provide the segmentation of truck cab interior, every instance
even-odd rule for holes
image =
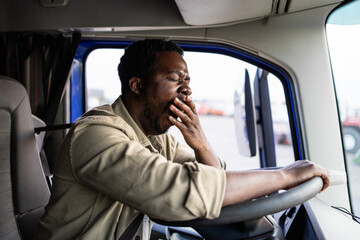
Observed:
[[[360,61],[360,1],[320,0],[198,0],[194,1],[186,0],[110,0],[106,1],[42,0],[25,1],[15,0],[0,0],[0,201],[0,239],[32,239],[36,235],[38,222],[51,195],[52,174],[59,148],[72,123],[85,112],[95,106],[112,102],[122,93],[117,73],[117,65],[126,47],[135,41],[148,38],[159,38],[174,41],[182,47],[192,80],[193,97],[204,131],[216,152],[227,163],[227,170],[268,169],[278,168],[297,160],[308,159],[329,169],[331,173],[330,187],[322,193],[318,193],[322,187],[322,179],[314,178],[290,190],[279,192],[251,201],[223,208],[219,218],[213,220],[199,219],[182,222],[168,222],[155,218],[150,240],[173,239],[356,239],[360,234],[360,147],[360,100],[356,90],[360,88],[360,76],[356,67]],[[171,128],[172,135],[183,141],[181,133]],[[223,82],[220,88],[216,82]]]

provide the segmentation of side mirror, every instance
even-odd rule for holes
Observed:
[[[235,131],[237,140],[237,144],[238,148],[240,154],[247,157],[252,157],[256,155],[256,139],[255,122],[254,109],[253,98],[250,85],[250,79],[249,74],[247,69],[245,69],[245,77],[243,87],[240,89],[236,89],[234,95],[234,109]]]

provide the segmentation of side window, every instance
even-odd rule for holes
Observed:
[[[226,162],[228,170],[240,170],[260,168],[259,142],[257,142],[256,156],[246,157],[239,152],[239,144],[236,136],[239,132],[235,130],[234,101],[235,90],[243,88],[245,68],[248,72],[253,93],[255,75],[258,69],[256,66],[236,58],[222,54],[202,52],[185,51],[184,58],[187,63],[191,78],[192,98],[196,105],[197,110],[204,132],[218,156]],[[87,110],[98,105],[112,102],[121,94],[119,78],[117,72],[117,66],[123,53],[123,49],[113,49],[99,48],[91,52],[88,56],[85,67],[86,105]],[[269,138],[274,139],[277,165],[282,166],[294,161],[294,151],[292,146],[288,115],[283,87],[279,79],[270,73],[267,77],[274,131],[272,135],[263,137],[263,141]],[[173,127],[168,131],[180,141],[185,143],[179,130]]]
[[[119,63],[121,57],[124,53],[124,49],[117,49],[99,48],[101,49],[96,49],[89,54],[86,60],[85,71],[85,80],[86,98],[85,100],[86,104],[86,111],[96,106],[102,105],[108,103],[112,103],[120,95],[121,91],[121,86],[120,81],[118,76],[117,67]]]
[[[360,170],[360,97],[359,93],[360,85],[360,73],[359,69],[360,61],[360,19],[359,15],[360,9],[360,1],[354,1],[336,10],[330,15],[326,26],[329,49],[337,98],[340,117],[340,122],[342,129],[343,146],[345,154],[349,188],[350,192],[353,214],[360,214],[360,186],[359,182]]]

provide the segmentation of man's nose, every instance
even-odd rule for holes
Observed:
[[[184,84],[178,89],[179,90],[177,91],[185,96],[190,96],[192,93],[192,91],[188,84]]]

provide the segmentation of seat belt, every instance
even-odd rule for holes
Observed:
[[[141,214],[137,216],[131,223],[120,237],[118,240],[131,240],[135,234],[137,230],[141,223],[144,216],[144,214]]]

